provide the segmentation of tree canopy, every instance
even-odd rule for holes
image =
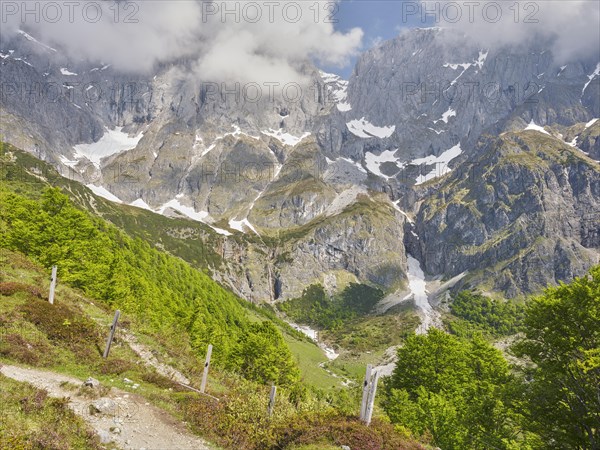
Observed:
[[[522,304],[506,300],[492,299],[477,292],[461,291],[454,298],[450,306],[451,313],[461,320],[449,321],[449,326],[451,331],[456,334],[463,335],[467,335],[475,331],[481,331],[496,337],[516,334],[521,330],[524,313],[524,308]]]
[[[515,422],[517,415],[510,405],[511,386],[514,382],[507,363],[500,352],[480,337],[468,340],[432,328],[427,335],[412,335],[399,350],[396,368],[386,384],[386,398],[384,407],[393,422],[419,436],[430,436],[434,444],[446,449],[463,449],[510,448],[518,444],[523,448],[527,448]]]
[[[513,347],[517,356],[528,358],[534,364],[523,372],[528,381],[526,390],[529,426],[542,436],[548,448],[558,448],[595,449],[600,448],[600,267],[594,267],[588,276],[577,278],[571,283],[549,288],[544,295],[534,298],[528,306],[525,321],[525,337]]]
[[[364,284],[350,283],[343,291],[330,298],[321,285],[311,285],[304,290],[301,297],[277,304],[278,309],[285,313],[289,318],[297,322],[331,330],[338,329],[343,323],[370,312],[373,308],[384,296],[382,291]]]

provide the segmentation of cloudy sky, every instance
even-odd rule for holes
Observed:
[[[65,2],[56,2],[61,8],[59,20],[56,11],[43,6],[54,2],[27,1],[29,11],[37,3],[40,9],[37,17],[29,14],[23,24],[22,11],[7,9],[7,4],[20,5],[25,3],[2,1],[2,26],[0,30],[3,39],[20,26],[46,42],[63,48],[74,57],[109,63],[121,70],[133,72],[151,71],[155,64],[179,58],[191,59],[193,71],[205,79],[265,82],[275,79],[292,80],[299,77],[298,65],[309,59],[325,70],[348,76],[358,53],[396,35],[404,28],[435,26],[459,28],[486,48],[504,43],[513,44],[541,37],[552,40],[552,49],[559,61],[582,57],[597,61],[600,50],[600,4],[597,0],[468,2],[446,0],[418,2],[403,0],[343,0],[265,1],[151,0],[113,2],[105,0],[92,2],[85,0],[70,11]]]
[[[489,47],[501,44],[516,44],[532,39],[547,38],[553,41],[552,47],[558,62],[566,62],[570,59],[585,58],[596,62],[600,61],[600,2],[596,0],[559,0],[523,1],[507,0],[492,1],[482,0],[477,1],[431,0],[424,1],[394,0],[344,0],[340,3],[337,15],[339,22],[336,26],[342,31],[359,26],[364,32],[363,45],[369,47],[382,40],[393,38],[403,28],[437,26],[460,29],[470,36],[484,47]],[[352,69],[344,68],[345,73]]]

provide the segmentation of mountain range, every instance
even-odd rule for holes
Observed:
[[[204,225],[198,235],[179,221],[153,243],[164,248],[168,241],[198,239],[222,258],[222,264],[207,263],[212,277],[252,302],[274,302],[297,297],[310,285],[320,284],[332,295],[354,281],[382,289],[390,301],[410,295],[411,260],[437,288],[430,301],[441,301],[448,292],[474,287],[488,294],[515,298],[583,274],[600,259],[600,61],[576,60],[564,65],[556,63],[549,44],[543,42],[483,48],[451,28],[412,29],[361,54],[348,81],[324,72],[308,61],[298,66],[302,81],[243,84],[200,79],[187,59],[159,65],[147,75],[119,72],[107,64],[72,59],[66,52],[22,30],[0,43],[0,128],[2,139],[55,166],[61,173],[83,183],[97,195],[173,218],[185,218]]]

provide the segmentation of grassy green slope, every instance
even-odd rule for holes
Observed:
[[[7,144],[2,151],[0,170],[3,199],[16,195],[23,201],[33,201],[24,210],[40,209],[34,202],[41,202],[43,190],[50,186],[58,187],[68,194],[71,201],[83,210],[73,220],[86,222],[85,210],[112,222],[121,224],[127,235],[140,239],[131,241],[127,236],[100,219],[89,216],[101,233],[109,232],[113,243],[100,240],[101,244],[89,246],[91,239],[86,240],[84,255],[76,255],[82,267],[72,267],[73,254],[65,255],[40,248],[35,258],[48,268],[55,263],[59,263],[59,278],[74,285],[116,307],[140,314],[149,331],[157,331],[174,336],[185,346],[190,346],[199,354],[203,354],[209,341],[214,345],[216,362],[226,362],[235,342],[253,322],[270,321],[282,331],[296,361],[302,370],[302,378],[309,384],[321,389],[330,389],[332,385],[340,386],[338,381],[317,365],[326,359],[314,343],[279,319],[269,311],[240,300],[202,273],[191,268],[180,260],[156,251],[144,242],[157,242],[157,246],[181,257],[197,268],[205,268],[213,264],[220,264],[220,258],[206,242],[215,239],[214,245],[218,248],[220,237],[204,224],[184,219],[171,219],[137,208],[113,203],[95,195],[79,183],[59,175],[54,168]],[[105,259],[114,266],[108,275],[106,269],[90,262],[91,253],[100,251],[98,246],[115,251],[115,241],[119,242],[117,254],[125,247],[126,256]],[[13,250],[25,250],[28,239],[25,233],[11,243]],[[99,272],[103,275],[81,279],[82,272]],[[179,291],[185,286],[185,292],[173,292],[173,286],[178,286]],[[11,215],[10,209],[5,204],[4,215]],[[213,320],[207,321],[201,317],[217,317],[217,323]],[[160,280],[152,283],[149,289],[146,285],[148,280]],[[30,223],[37,220],[29,216]]]
[[[207,393],[220,398],[219,402],[186,389],[158,373],[131,350],[124,339],[125,333],[135,335],[138,342],[143,343],[160,362],[169,364],[182,371],[195,387],[199,387],[203,363],[202,359],[186,341],[168,327],[146,335],[147,325],[143,317],[133,314],[124,314],[108,360],[101,357],[105,337],[114,311],[109,305],[63,283],[58,284],[54,306],[47,302],[48,270],[19,253],[3,249],[0,255],[0,363],[38,367],[83,379],[93,375],[107,389],[114,388],[134,392],[179,420],[187,422],[199,434],[211,441],[230,449],[328,448],[335,443],[337,448],[343,443],[357,448],[416,449],[421,447],[395,433],[390,425],[376,417],[372,427],[367,428],[356,419],[358,386],[350,397],[337,389],[335,394],[308,390],[300,383],[278,389],[275,416],[269,419],[266,410],[269,386],[243,379],[240,375],[216,366],[211,368]],[[31,448],[22,443],[26,439],[39,440],[44,429],[43,420],[58,411],[64,419],[54,433],[42,437],[55,439],[43,442],[56,444],[58,448],[95,448],[96,441],[78,419],[57,410],[56,405],[45,406],[38,402],[31,411],[24,411],[23,398],[39,398],[35,391],[0,377],[2,409],[10,414],[9,421],[0,423],[0,442],[10,444],[5,448]],[[313,344],[285,335],[286,342],[308,357],[306,381],[327,384],[326,379],[318,380],[313,372],[319,361],[319,351]],[[262,318],[249,311],[247,319],[255,323]],[[132,380],[140,386],[134,391],[125,378]]]
[[[142,319],[148,333],[169,330],[199,353],[203,353],[209,343],[215,346],[214,359],[217,364],[236,370],[252,365],[252,377],[281,384],[292,383],[298,375],[287,346],[276,327],[265,328],[251,322],[244,302],[216,283],[207,275],[191,267],[181,259],[162,253],[140,239],[133,239],[109,223],[74,206],[71,201],[56,188],[48,188],[48,176],[41,178],[32,170],[23,171],[14,151],[4,152],[1,156],[3,160],[3,183],[0,189],[0,207],[1,247],[27,255],[48,269],[57,264],[61,281],[116,308]],[[251,362],[247,346],[266,344],[278,356],[271,362],[266,355],[259,355]],[[77,196],[79,187],[75,187],[71,195]],[[65,180],[53,174],[58,181],[65,184]],[[50,170],[44,175],[53,175]]]

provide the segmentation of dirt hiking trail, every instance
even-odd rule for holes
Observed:
[[[66,382],[78,387],[83,384],[83,380],[52,372],[9,365],[0,365],[0,373],[12,379],[28,383],[39,389],[45,389],[51,397],[69,397],[69,407],[78,415],[84,418],[100,437],[103,443],[112,442],[124,450],[209,450],[210,448],[205,441],[186,430],[184,426],[171,417],[165,412],[151,405],[141,396],[113,388],[104,396],[94,400],[77,395],[77,389],[67,389]]]

